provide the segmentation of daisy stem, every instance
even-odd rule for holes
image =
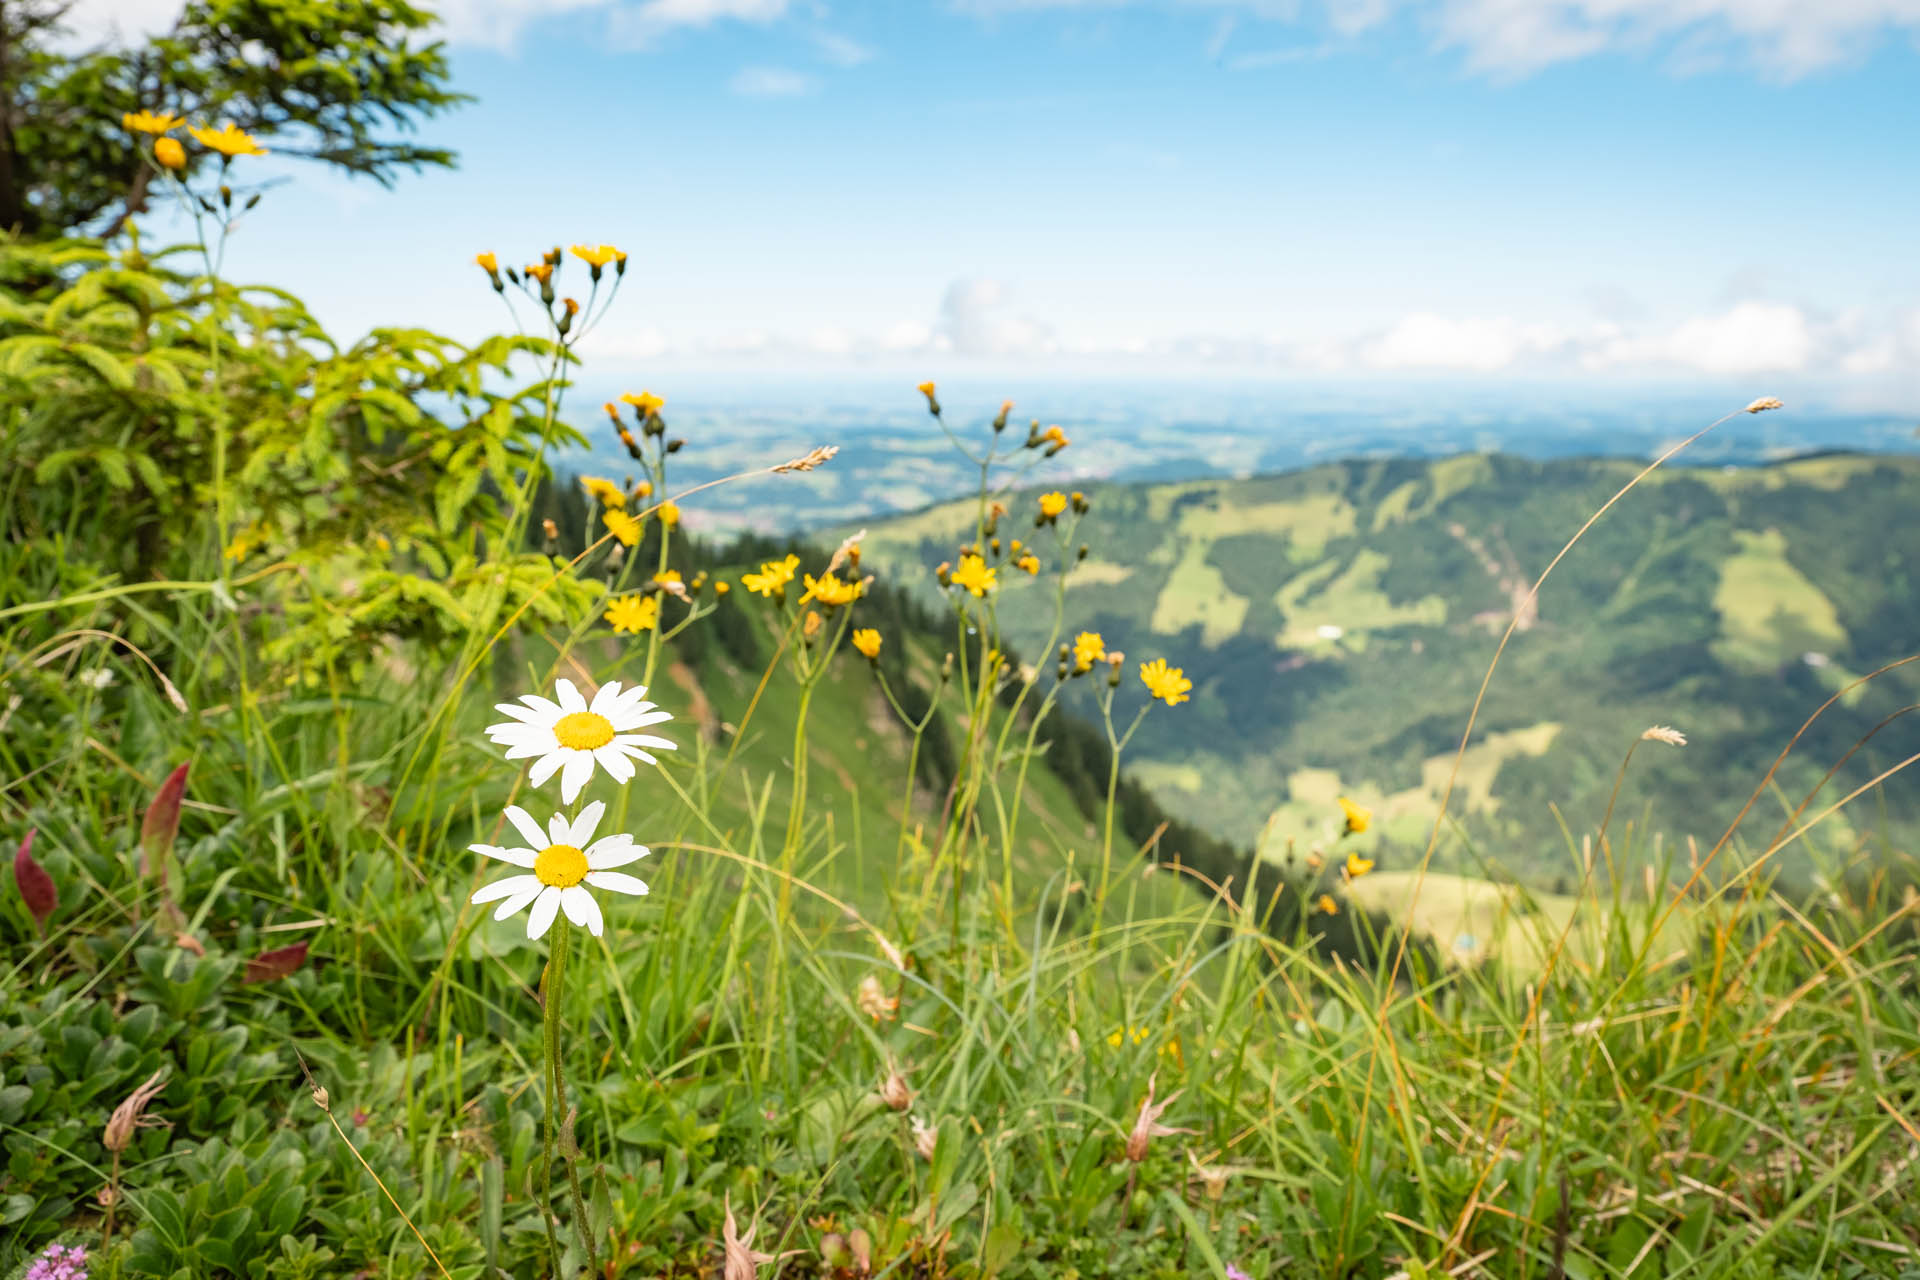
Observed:
[[[544,1016],[545,1043],[549,1080],[549,1101],[546,1120],[546,1157],[544,1197],[550,1210],[552,1194],[551,1176],[556,1130],[567,1110],[563,1068],[561,1061],[561,1025],[566,963],[570,949],[571,931],[564,917],[555,922],[548,969]],[[594,1273],[600,1271],[577,1166],[577,1150],[569,1124],[559,1144],[566,1163],[573,1214],[573,1224]],[[556,1275],[560,1274],[560,1263],[556,1257]],[[553,1242],[549,1218],[549,1237]]]

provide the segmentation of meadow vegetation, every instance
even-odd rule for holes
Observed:
[[[198,244],[150,250],[127,224],[109,241],[15,239],[0,261],[0,820],[16,853],[0,913],[0,1275],[298,1278],[367,1276],[1286,1277],[1895,1275],[1919,1269],[1912,896],[1894,848],[1863,850],[1848,889],[1805,900],[1775,892],[1772,855],[1839,806],[1802,806],[1760,847],[1651,848],[1611,811],[1568,834],[1579,876],[1562,896],[1453,884],[1430,872],[1442,820],[1407,867],[1376,869],[1380,815],[1343,793],[1327,796],[1324,838],[1268,862],[1165,818],[1121,769],[1136,737],[1236,696],[1189,680],[1204,651],[1101,637],[1069,588],[1106,499],[1050,483],[1068,433],[998,411],[962,422],[923,384],[929,419],[981,478],[926,579],[890,583],[863,542],[705,544],[686,535],[702,492],[676,485],[676,459],[704,443],[675,433],[668,401],[644,388],[584,410],[566,398],[580,343],[646,266],[601,243],[452,265],[511,308],[521,335],[469,345],[410,329],[335,339],[292,297],[225,281],[218,266],[252,139],[191,134],[216,183],[169,159],[179,124],[130,118],[122,140],[197,220]],[[618,438],[633,466],[622,476],[556,476],[556,452],[588,429]],[[1623,744],[1622,778],[1687,750],[1670,730]],[[835,459],[816,450],[749,465],[797,481]],[[1039,622],[1015,646],[1001,612]]]

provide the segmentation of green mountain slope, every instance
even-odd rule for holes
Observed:
[[[1425,842],[1472,702],[1500,635],[1519,608],[1523,620],[1494,680],[1457,782],[1442,865],[1487,865],[1547,885],[1575,870],[1568,838],[1598,827],[1622,757],[1644,728],[1673,724],[1691,738],[1683,749],[1647,744],[1623,785],[1616,822],[1643,816],[1670,841],[1714,842],[1802,720],[1845,683],[1911,651],[1920,631],[1920,529],[1911,518],[1920,489],[1920,459],[1832,454],[1757,468],[1660,471],[1615,507],[1562,563],[1532,606],[1526,590],[1574,531],[1639,469],[1626,460],[1530,461],[1492,454],[1447,459],[1347,462],[1273,476],[1101,489],[1076,536],[1093,549],[1068,579],[1067,627],[1101,631],[1110,647],[1182,663],[1197,686],[1182,715],[1151,718],[1130,751],[1133,765],[1169,809],[1233,840],[1304,849],[1335,834],[1334,796],[1349,793],[1379,811],[1378,850],[1405,863]],[[1741,832],[1763,845],[1795,803],[1880,719],[1914,702],[1917,681],[1904,669],[1850,695],[1813,726]],[[905,581],[928,582],[924,567],[951,558],[971,527],[972,507],[951,503],[875,526],[869,544],[874,561]],[[1915,809],[1894,786],[1881,813],[1864,806],[1823,824],[1792,856],[1876,836],[1869,823],[1904,841]],[[1810,814],[1913,751],[1914,730],[1902,721],[1877,736],[1841,767]],[[1029,648],[1045,640],[1052,592],[1023,578],[1002,594],[1001,615],[1015,641]],[[1028,530],[1035,494],[1010,496],[1014,531]]]

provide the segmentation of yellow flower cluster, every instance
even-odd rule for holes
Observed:
[[[1065,511],[1068,504],[1067,496],[1063,492],[1055,491],[1040,495],[1039,506],[1042,519],[1048,522],[1055,520]]]
[[[624,546],[631,547],[637,545],[642,525],[641,520],[619,509],[609,509],[602,515],[603,522],[609,530]]]
[[[579,481],[590,497],[604,507],[618,509],[625,509],[626,495],[620,487],[605,478],[583,475]]]
[[[976,598],[982,598],[997,586],[997,570],[986,565],[984,559],[977,554],[968,554],[962,557],[959,567],[951,575],[951,582],[965,589]]]
[[[857,580],[842,580],[832,571],[827,571],[817,578],[810,574],[803,576],[807,590],[802,597],[803,601],[817,601],[832,608],[850,604],[864,593],[863,584]]]
[[[617,598],[612,601],[604,616],[612,625],[616,633],[638,633],[642,631],[657,630],[660,612],[660,601],[657,595],[635,595],[629,594]]]
[[[1140,677],[1150,696],[1161,700],[1171,707],[1188,700],[1188,692],[1193,687],[1191,681],[1185,678],[1181,668],[1168,666],[1164,659],[1155,659],[1140,666]]]
[[[1343,813],[1345,832],[1355,834],[1363,833],[1368,830],[1372,820],[1372,812],[1344,796],[1340,796],[1337,801]]]
[[[220,130],[202,127],[190,127],[188,132],[198,142],[228,159],[243,155],[267,155],[266,149],[259,146],[253,137],[230,123]]]
[[[768,599],[782,591],[794,577],[799,565],[799,556],[790,554],[782,561],[767,561],[762,563],[760,571],[743,574],[742,585]]]
[[[1089,671],[1095,663],[1105,661],[1106,651],[1103,638],[1100,633],[1082,631],[1077,635],[1073,643],[1073,653],[1075,670],[1082,673]]]

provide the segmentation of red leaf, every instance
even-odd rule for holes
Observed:
[[[184,795],[189,765],[184,762],[171,772],[158,790],[145,815],[141,831],[141,842],[146,861],[144,869],[161,867],[172,847],[179,827],[181,806]]]
[[[290,946],[264,952],[247,960],[242,981],[246,983],[264,982],[290,976],[304,965],[310,945],[304,941]]]
[[[36,830],[30,828],[17,850],[13,867],[15,881],[22,898],[43,932],[48,918],[57,907],[57,895],[54,882],[50,875],[33,857],[31,851]]]

